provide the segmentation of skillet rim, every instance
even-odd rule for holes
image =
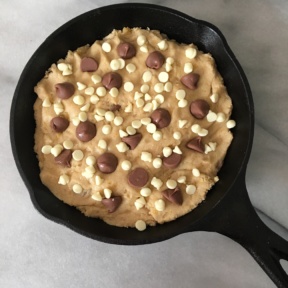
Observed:
[[[153,240],[145,238],[131,239],[116,239],[113,237],[104,237],[87,232],[75,226],[67,220],[52,215],[43,210],[36,199],[34,189],[27,178],[17,153],[17,145],[15,141],[15,117],[13,117],[19,95],[19,91],[22,85],[27,73],[31,68],[34,59],[50,40],[70,27],[70,26],[79,21],[84,17],[95,17],[93,13],[100,13],[104,11],[116,9],[138,9],[157,10],[167,14],[182,18],[186,21],[205,26],[214,32],[221,40],[224,50],[236,67],[246,92],[247,103],[249,108],[249,137],[243,158],[242,157],[241,165],[234,180],[231,184],[229,189],[222,195],[206,215],[195,220],[192,225],[195,225],[199,222],[208,217],[210,212],[222,201],[231,189],[241,173],[245,172],[249,157],[251,152],[254,132],[254,105],[251,90],[245,74],[242,68],[228,44],[222,32],[214,25],[206,21],[197,19],[174,9],[154,4],[138,3],[120,3],[97,8],[81,14],[65,23],[48,36],[36,50],[30,58],[22,72],[16,87],[12,101],[10,116],[10,136],[13,155],[18,170],[29,192],[33,204],[37,211],[45,217],[57,223],[61,224],[82,235],[99,241],[107,243],[131,245],[154,243],[168,239],[185,232],[188,232],[190,227],[182,227],[175,229],[173,233],[165,233]],[[193,211],[173,221],[162,224],[167,226],[198,209],[194,209]],[[123,228],[112,226],[105,223],[112,229],[123,232]],[[142,232],[137,232],[144,236],[152,227],[147,227],[148,229]],[[98,219],[92,219],[99,221],[104,222]],[[135,228],[127,228],[135,230]]]

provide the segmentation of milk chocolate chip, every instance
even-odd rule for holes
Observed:
[[[127,136],[120,139],[122,140],[122,141],[128,145],[131,150],[135,149],[141,140],[142,138],[142,134],[140,133],[135,133],[137,134]]]
[[[199,74],[192,72],[189,73],[185,75],[180,79],[183,85],[184,85],[188,88],[192,90],[195,90],[197,88],[197,84],[199,80],[200,76]]]
[[[116,72],[107,72],[102,78],[102,83],[105,88],[109,90],[115,87],[115,88],[119,89],[122,85],[122,78],[120,74]]]
[[[98,65],[97,61],[93,58],[89,57],[85,57],[83,58],[82,58],[80,66],[82,72],[93,72],[97,70],[98,69]]]
[[[109,110],[113,112],[118,111],[121,109],[121,105],[117,104],[112,104]]]
[[[170,112],[165,109],[161,108],[157,108],[159,109],[154,110],[150,117],[153,124],[154,123],[158,129],[161,129],[168,126],[169,125],[171,121],[171,117]]]
[[[129,59],[135,56],[136,54],[136,50],[134,46],[130,43],[126,43],[128,42],[124,43],[120,43],[117,47],[117,51],[120,58],[121,57],[123,59]]]
[[[59,132],[60,133],[64,131],[68,128],[69,124],[69,122],[66,118],[58,116],[53,118],[52,118],[50,122],[50,126],[55,132]]]
[[[162,159],[163,163],[164,166],[168,168],[173,169],[177,167],[180,163],[182,159],[182,155],[180,154],[175,153],[173,152],[170,156],[166,157],[165,157]]]
[[[86,122],[80,122],[76,129],[76,135],[79,140],[83,142],[87,142],[94,138],[96,136],[97,128],[96,130],[96,125],[89,121],[84,121]]]
[[[162,195],[169,201],[178,205],[182,205],[183,201],[183,198],[182,193],[179,187],[177,187],[173,189],[167,189],[163,191],[162,190]]]
[[[60,165],[67,167],[71,167],[71,164],[70,163],[72,159],[72,152],[73,151],[69,150],[64,149],[56,158],[55,156],[55,162]]]
[[[114,154],[107,152],[98,157],[98,158],[96,162],[99,170],[103,173],[108,174],[113,173],[116,169],[118,165],[118,159]]]
[[[153,51],[155,52],[151,52],[147,58],[145,64],[146,62],[146,66],[153,69],[157,69],[161,68],[165,61],[165,56],[164,58],[163,54],[158,51]]]
[[[67,99],[71,97],[74,93],[75,92],[75,88],[73,84],[68,82],[65,82],[61,83],[55,84],[55,88],[57,97],[61,99]]]
[[[122,202],[122,197],[120,196],[115,196],[113,197],[112,197],[108,199],[102,199],[102,203],[107,209],[109,213],[112,213],[117,210],[120,205]]]
[[[138,167],[131,171],[128,175],[128,183],[132,186],[136,188],[140,188],[146,185],[149,179],[149,175],[148,173],[144,168]]]
[[[192,139],[188,142],[187,141],[186,147],[192,150],[202,153],[204,153],[205,149],[204,144],[202,142],[202,138],[200,137],[196,137]]]
[[[205,100],[199,99],[192,102],[191,101],[190,108],[190,112],[194,117],[198,119],[202,119],[208,114],[210,109],[210,105]]]

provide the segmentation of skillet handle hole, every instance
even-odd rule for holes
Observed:
[[[280,264],[288,276],[288,261],[284,259],[280,259]]]

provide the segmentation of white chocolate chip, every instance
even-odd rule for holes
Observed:
[[[179,178],[178,176],[177,182],[183,184],[187,183],[186,182],[186,176],[180,176]]]
[[[209,145],[205,144],[205,149],[204,153],[207,154],[212,151],[211,147]]]
[[[156,130],[157,128],[155,124],[154,123],[150,123],[148,124],[147,124],[146,128],[147,132],[153,134]]]
[[[125,60],[121,58],[116,59],[119,61],[120,65],[120,69],[123,69],[125,66]]]
[[[164,86],[164,91],[169,92],[171,92],[173,88],[173,86],[171,82],[166,82]]]
[[[169,57],[166,58],[166,63],[171,64],[171,65],[174,64],[175,60],[173,59],[175,58]]]
[[[42,153],[47,155],[51,153],[52,146],[50,145],[44,145],[41,150]]]
[[[197,50],[195,48],[191,47],[187,48],[185,52],[185,56],[190,59],[196,58],[195,57],[197,54]]]
[[[96,158],[95,157],[91,155],[92,156],[88,156],[86,159],[86,164],[89,166],[93,166],[96,162]]]
[[[166,181],[166,184],[167,188],[172,189],[176,188],[177,184],[177,182],[175,180],[171,179],[170,179]]]
[[[49,97],[47,97],[43,100],[42,105],[42,107],[49,108],[47,107],[51,107],[52,104],[51,103]]]
[[[216,113],[211,111],[210,109],[209,111],[206,117],[207,117],[207,121],[210,122],[215,122],[217,119],[217,114]]]
[[[139,210],[145,206],[146,202],[144,198],[142,197],[141,197],[137,199],[136,200],[134,203],[135,206],[137,210]]]
[[[136,100],[136,105],[138,108],[143,107],[145,103],[143,99],[141,98],[140,98]]]
[[[156,200],[154,204],[156,210],[160,212],[164,211],[165,209],[165,203],[163,199],[158,199],[160,200]]]
[[[134,93],[134,100],[137,100],[143,97],[143,93],[141,93],[137,91]]]
[[[173,133],[173,138],[176,140],[180,140],[182,135],[181,134],[181,133],[177,131]]]
[[[220,123],[224,122],[226,119],[225,114],[220,112],[220,113],[217,114],[217,117],[216,121]]]
[[[131,169],[132,165],[130,161],[126,160],[124,160],[123,162],[122,160],[121,167],[124,171],[127,171]]]
[[[215,175],[214,180],[215,183],[219,181],[219,177],[217,175],[216,177]]]
[[[102,197],[99,191],[97,191],[93,193],[91,197],[92,199],[99,202],[102,201],[103,198]]]
[[[123,123],[123,118],[120,116],[116,116],[114,119],[114,125],[119,126]]]
[[[169,74],[167,72],[161,71],[163,72],[160,72],[158,76],[158,80],[163,83],[166,83],[169,79]]]
[[[128,136],[128,135],[129,134],[124,131],[120,129],[119,132],[120,139],[121,138]]]
[[[144,53],[148,53],[148,47],[146,45],[142,45],[139,49],[140,51]]]
[[[167,63],[164,64],[166,72],[170,72],[173,68],[171,64]]]
[[[67,76],[72,74],[72,70],[68,68],[69,69],[64,70],[62,73],[63,76]]]
[[[146,101],[150,101],[152,98],[150,94],[146,93],[145,92],[144,99]],[[144,83],[144,85],[145,85],[145,84]]]
[[[156,83],[154,86],[154,91],[158,93],[162,93],[164,90],[164,84],[159,82],[160,83]]]
[[[77,194],[78,194],[82,193],[83,189],[81,185],[79,184],[74,184],[72,187],[73,192]]]
[[[210,147],[212,150],[213,151],[215,151],[217,146],[217,143],[215,142],[210,142],[208,143]]]
[[[96,74],[95,74],[91,76],[91,79],[94,84],[96,84],[100,83],[102,79],[100,75]]]
[[[72,117],[72,122],[74,126],[78,126],[80,122],[79,118],[77,117],[73,118]]]
[[[62,104],[63,103],[54,103],[53,105],[54,111],[56,114],[57,115],[62,114],[60,113],[64,112],[64,108]]]
[[[111,133],[112,129],[111,125],[107,124],[105,125],[103,125],[102,129],[102,133],[105,135],[107,135]]]
[[[111,51],[111,46],[108,42],[104,42],[102,45],[102,50],[107,53]]]
[[[172,153],[173,152],[171,148],[167,146],[165,147],[164,147],[162,151],[164,156],[165,157],[169,157]]]
[[[200,172],[197,168],[193,168],[192,171],[193,176],[195,177],[199,177],[200,176]]]
[[[144,151],[141,153],[141,160],[147,162],[152,162],[152,154],[148,152]]]
[[[113,112],[111,111],[106,111],[104,116],[106,121],[110,122],[114,120],[115,116]]]
[[[226,124],[227,128],[230,129],[234,128],[236,126],[236,122],[233,120],[228,120]]]
[[[142,76],[142,78],[144,82],[148,82],[151,81],[152,77],[152,75],[151,71],[147,70],[149,71],[145,71]]]
[[[193,71],[193,67],[192,63],[187,62],[187,63],[184,64],[184,73],[189,73]]]
[[[84,92],[85,94],[90,96],[94,94],[94,87],[89,87],[87,88],[86,88]]]
[[[117,150],[121,153],[123,153],[129,150],[129,148],[127,144],[123,142],[121,142],[117,144],[116,145]]]
[[[164,39],[160,41],[157,45],[158,46],[160,50],[165,51],[163,50],[167,50],[168,46],[168,44],[166,40]]]
[[[182,152],[178,146],[175,146],[175,148],[173,150],[174,153],[178,154],[182,154]]]
[[[160,141],[162,138],[162,132],[160,131],[155,131],[152,136],[155,141]]]
[[[162,94],[158,94],[155,96],[155,100],[160,104],[163,104],[165,100],[163,95]]]
[[[125,108],[124,111],[127,113],[132,112],[132,104],[130,101]]]
[[[86,171],[82,172],[81,175],[87,179],[87,180],[93,178],[93,173],[90,173]]]
[[[156,99],[153,99],[152,102],[152,110],[156,110],[160,104],[161,103],[158,103]]]
[[[98,143],[98,147],[104,150],[108,149],[107,148],[107,143],[104,139],[100,139]]]
[[[86,104],[80,108],[80,111],[88,112],[90,108],[90,103],[88,103]]]
[[[181,100],[185,98],[186,96],[186,91],[182,89],[180,89],[176,91],[176,95],[175,95],[177,100]]]
[[[146,228],[146,223],[142,220],[137,220],[135,224],[135,228],[139,231],[144,231]],[[140,50],[142,48],[141,46]]]
[[[83,105],[85,102],[85,98],[83,96],[79,95],[75,95],[73,98],[73,102],[77,105]]]
[[[64,148],[69,150],[73,148],[74,145],[72,141],[70,140],[66,140],[63,142],[63,146]]]
[[[146,187],[142,188],[141,187],[140,194],[141,196],[146,197],[150,196],[152,192],[150,188]]]
[[[104,181],[105,180],[98,175],[96,175],[95,178],[95,183],[97,186],[101,185]]]
[[[80,150],[74,150],[72,154],[73,159],[76,161],[81,161],[83,158],[84,157],[84,153]]]
[[[85,167],[85,172],[91,174],[93,175],[89,178],[92,178],[96,171],[96,169],[92,166],[87,166],[89,167]]]
[[[105,96],[107,92],[105,88],[106,87],[101,87],[103,86],[99,87],[96,89],[96,94],[100,97],[101,97]]]
[[[56,145],[52,147],[50,153],[55,157],[56,157],[62,152],[63,148],[64,147],[60,144],[56,144]]]
[[[188,105],[188,101],[186,99],[182,99],[178,101],[178,106],[179,108],[183,108],[187,106]]]
[[[157,169],[159,169],[162,165],[162,159],[160,158],[155,158],[152,163],[153,167]]]
[[[95,120],[98,122],[102,121],[103,119],[104,121],[104,116],[94,115]]]
[[[136,129],[139,129],[142,125],[141,121],[137,119],[137,120],[132,121],[131,126]]]
[[[133,91],[134,87],[134,84],[131,82],[125,82],[124,85],[124,89],[126,92],[130,92]]]
[[[112,194],[112,193],[111,189],[106,188],[105,187],[103,191],[105,198],[110,199]]]
[[[109,93],[113,98],[114,96],[114,98],[118,96],[119,92],[119,90],[115,87],[114,87],[110,89]]]
[[[96,115],[103,116],[104,117],[106,112],[107,111],[101,108],[98,108],[94,111],[98,114]]]
[[[68,175],[64,174],[60,175],[58,182],[58,184],[63,185],[67,185],[69,183],[70,179]]]
[[[78,114],[79,121],[80,120],[82,122],[83,122],[87,121],[88,117],[86,112],[82,111]]]
[[[179,128],[183,128],[188,122],[188,120],[180,120],[182,119],[178,120],[178,126]]]
[[[126,70],[129,72],[127,73],[132,73],[136,71],[136,67],[133,63],[129,63],[128,65],[127,63]]]
[[[87,86],[84,84],[80,82],[76,82],[77,88],[79,91],[84,90]]]
[[[191,126],[191,128],[192,132],[198,134],[200,132],[201,128],[202,127],[198,124],[195,124]]]
[[[153,177],[151,181],[151,185],[158,190],[160,189],[163,184],[163,183],[159,178]]]
[[[202,127],[198,133],[199,136],[204,137],[208,135],[208,130],[203,128]]]
[[[153,110],[153,104],[150,102],[149,102],[145,104],[143,108],[143,111],[146,112],[152,112]]]
[[[62,72],[70,68],[68,66],[66,63],[58,63],[57,66],[58,70],[60,70]]]
[[[141,46],[145,44],[147,40],[145,36],[143,35],[139,35],[137,38],[137,43],[140,47]]]
[[[148,84],[143,84],[142,86],[141,84],[140,91],[143,93],[147,93],[149,91],[150,87]],[[145,100],[147,101],[146,98]]]
[[[99,100],[99,97],[96,95],[91,95],[90,100],[91,103],[93,104],[97,104]]]
[[[115,59],[111,60],[110,64],[110,68],[114,71],[119,70],[121,66],[121,64],[119,60],[118,59]]]
[[[189,185],[187,185],[186,188],[186,193],[189,195],[193,195],[196,191],[196,186],[191,184]]]
[[[211,95],[210,98],[213,103],[217,103],[219,98],[219,95],[216,93],[215,93]]]
[[[151,118],[147,117],[146,118],[142,118],[141,121],[142,124],[146,126],[150,123],[151,123]]]
[[[129,135],[135,135],[137,131],[136,130],[136,129],[131,126],[127,126],[126,131]]]

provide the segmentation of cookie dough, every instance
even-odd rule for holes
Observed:
[[[127,227],[135,227],[142,231],[146,226],[171,221],[189,212],[205,199],[205,195],[218,179],[217,175],[233,137],[229,129],[235,127],[235,121],[230,119],[232,103],[211,54],[200,52],[195,45],[180,44],[169,39],[158,31],[136,28],[125,28],[121,30],[115,30],[102,40],[98,40],[91,46],[87,45],[79,48],[75,52],[69,51],[65,59],[60,59],[57,64],[53,64],[35,88],[38,97],[34,106],[36,123],[35,140],[35,148],[39,161],[41,179],[54,195],[66,203],[75,207],[89,217],[97,217],[112,225]]]

